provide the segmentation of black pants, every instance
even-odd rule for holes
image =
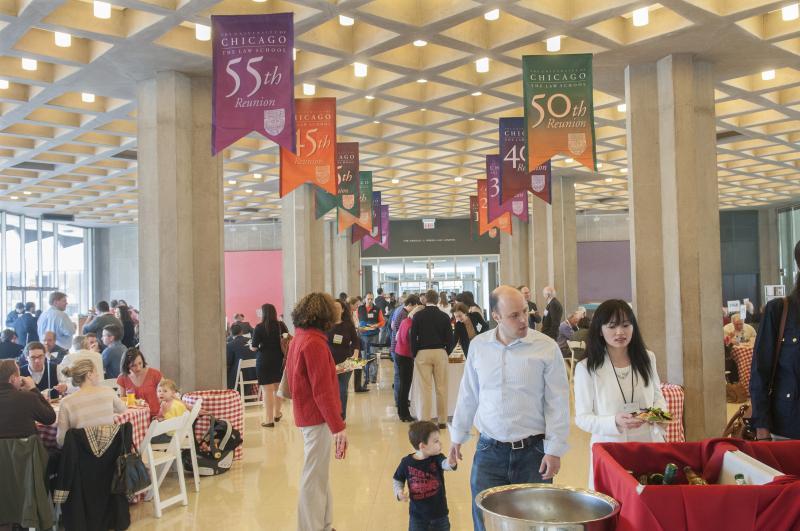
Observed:
[[[399,418],[406,418],[411,416],[409,410],[409,395],[413,376],[414,362],[413,358],[397,355],[396,358],[398,366],[399,372],[400,385],[396,404]]]

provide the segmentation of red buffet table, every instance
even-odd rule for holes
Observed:
[[[800,441],[770,442],[751,442],[729,439],[711,439],[696,443],[598,443],[593,446],[593,460],[595,489],[618,500],[622,505],[617,527],[620,531],[645,529],[649,531],[712,530],[738,531],[762,529],[787,530],[800,530],[800,477]],[[678,485],[664,486],[656,485],[640,486],[638,481],[626,471],[631,469],[635,474],[663,471],[667,463],[676,463],[679,469],[679,482],[686,482],[681,470],[686,464],[702,474],[710,484],[716,480],[722,465],[722,457],[725,451],[738,449],[792,477],[782,476],[783,480],[760,486],[711,485],[705,486]]]

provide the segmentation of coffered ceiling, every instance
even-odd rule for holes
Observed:
[[[568,159],[555,159],[556,174],[574,177],[578,209],[596,211],[627,209],[627,168],[623,79],[625,65],[658,59],[670,53],[692,53],[714,64],[718,137],[719,195],[721,208],[756,207],[800,198],[800,19],[792,18],[793,2],[757,0],[661,0],[661,4],[623,0],[266,0],[116,0],[107,19],[95,18],[91,0],[0,0],[0,210],[73,214],[87,224],[133,223],[137,218],[135,84],[161,70],[173,69],[193,74],[210,73],[210,42],[195,39],[196,24],[209,25],[210,14],[295,12],[297,97],[303,97],[302,83],[314,85],[316,95],[337,97],[339,141],[360,141],[362,168],[371,170],[395,218],[466,216],[475,180],[484,176],[484,155],[496,152],[498,117],[521,116],[521,55],[547,53],[545,39],[560,35],[560,53],[595,53],[595,98],[599,172],[593,175]],[[253,134],[224,151],[226,220],[253,221],[279,215],[277,149],[268,141]],[[634,27],[632,12],[648,7],[649,24]],[[489,57],[489,73],[476,73],[475,59]],[[56,31],[71,35],[69,47],[55,46]],[[354,77],[353,62],[368,64],[368,76]],[[22,59],[36,59],[36,70],[25,70]],[[487,20],[485,13],[498,8],[498,19]],[[339,15],[351,17],[353,25],[341,25]]]

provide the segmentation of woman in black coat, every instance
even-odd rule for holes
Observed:
[[[283,334],[288,334],[288,330],[283,322],[279,321],[275,307],[271,304],[263,304],[262,309],[262,322],[255,326],[252,335],[251,350],[257,352],[256,367],[258,382],[261,387],[265,409],[265,421],[261,423],[263,427],[273,427],[282,417],[281,411],[282,399],[275,394],[282,377],[284,362],[284,357],[281,348],[281,338]]]
[[[780,438],[800,439],[800,273],[791,292],[787,298],[774,299],[767,304],[759,328],[755,343],[751,370],[750,391],[752,407],[752,421],[758,440],[768,440],[776,436]],[[800,241],[795,245],[794,254],[795,262],[800,268]],[[785,326],[782,337],[779,337],[781,322],[784,310],[786,310]],[[776,350],[780,339],[780,352],[776,360]]]

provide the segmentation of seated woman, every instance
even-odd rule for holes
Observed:
[[[103,375],[98,373],[93,362],[87,359],[80,359],[71,366],[64,369],[63,373],[77,387],[78,391],[65,397],[61,402],[57,422],[57,443],[59,447],[63,446],[65,436],[69,429],[114,424],[115,415],[126,412],[126,406],[115,394],[113,389],[100,385]]]
[[[139,399],[145,400],[150,409],[151,416],[155,417],[159,415],[160,404],[157,392],[158,386],[163,376],[157,369],[148,367],[141,351],[134,347],[127,350],[123,359],[121,374],[116,378],[121,397],[125,397],[129,394],[133,394]]]

